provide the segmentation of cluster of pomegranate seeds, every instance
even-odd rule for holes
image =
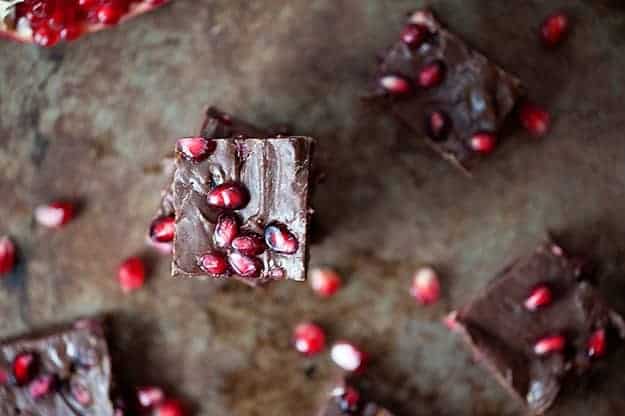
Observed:
[[[188,414],[180,401],[166,396],[164,392],[160,387],[154,386],[146,386],[137,389],[137,401],[142,411],[150,411],[153,416],[184,416]]]
[[[336,271],[328,268],[316,268],[311,271],[309,278],[310,283],[315,293],[316,293],[321,297],[326,298],[335,294],[342,286],[342,278]]]
[[[495,148],[497,140],[496,136],[494,134],[487,132],[477,132],[470,138],[469,143],[471,149],[478,153],[484,154],[488,154],[492,152]]]
[[[313,323],[305,322],[306,323],[301,323],[296,326],[293,332],[293,344],[296,350],[306,356],[312,356],[321,352],[325,349],[326,341],[325,333],[321,327]]]
[[[533,311],[546,306],[552,302],[552,293],[549,287],[545,285],[540,285],[533,289],[528,298],[525,300],[524,305],[528,310]]]
[[[49,394],[54,390],[56,383],[56,377],[50,374],[46,374],[38,377],[33,380],[29,385],[28,389],[30,394],[34,399],[38,399],[43,397]]]
[[[437,272],[432,267],[422,267],[415,272],[410,289],[410,293],[415,299],[419,303],[423,305],[428,305],[437,302],[440,297],[440,284]]]
[[[337,341],[332,347],[330,352],[331,358],[335,364],[347,371],[354,372],[361,372],[365,366],[368,358],[366,353],[355,345],[347,341]]]
[[[206,159],[209,155],[213,153],[216,148],[216,144],[214,140],[202,138],[203,137],[195,137],[191,138],[182,138],[177,141],[177,150],[180,155],[187,160],[196,161],[200,161]]]
[[[16,253],[15,246],[12,241],[8,236],[0,236],[0,276],[6,275],[13,270],[15,263]]]
[[[69,202],[58,201],[39,206],[35,208],[34,215],[36,220],[40,225],[51,228],[57,228],[66,224],[71,220],[72,220],[75,214],[75,205]]]
[[[528,132],[537,137],[545,135],[549,129],[550,123],[550,115],[546,110],[534,104],[526,103],[521,108],[519,114],[521,124]]]
[[[168,243],[174,240],[175,226],[175,219],[173,215],[168,215],[157,218],[153,221],[150,227],[149,235],[151,240],[156,243]]]
[[[37,358],[34,353],[28,352],[22,352],[15,357],[12,364],[13,377],[18,385],[24,385],[29,383],[34,377],[37,370]]]
[[[120,266],[118,272],[118,280],[123,292],[125,293],[129,293],[142,287],[145,281],[146,269],[143,260],[137,257],[132,257],[125,260]]]
[[[563,351],[566,345],[566,340],[564,336],[560,335],[554,335],[552,336],[548,336],[537,341],[534,347],[534,353],[537,355],[546,355],[551,353]]]
[[[566,37],[568,33],[570,24],[568,15],[563,12],[556,12],[547,17],[543,22],[541,26],[540,33],[543,44],[549,47],[559,46]]]

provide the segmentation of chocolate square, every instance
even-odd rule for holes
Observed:
[[[593,284],[595,280],[594,272],[583,259],[568,256],[557,244],[549,242],[540,246],[529,256],[514,261],[471,302],[451,315],[450,326],[460,332],[477,357],[509,392],[524,403],[532,414],[542,414],[554,403],[564,383],[572,376],[582,374],[601,361],[604,355],[619,346],[625,336],[625,325],[622,318],[607,305]]]
[[[311,162],[314,140],[308,137],[281,137],[262,139],[250,138],[210,140],[210,150],[203,160],[186,159],[183,153],[177,152],[174,182],[175,234],[172,274],[177,277],[221,278],[232,276],[254,286],[272,280],[288,279],[305,281],[308,259],[308,226],[310,213],[309,198]],[[240,241],[224,241],[218,237],[225,228],[218,224],[229,224],[235,228]],[[225,257],[228,268],[220,267]],[[214,266],[219,266],[216,273]]]
[[[375,403],[366,399],[356,387],[346,380],[342,380],[336,384],[329,393],[329,397],[322,405],[317,416],[393,416],[392,413]]]
[[[382,103],[438,152],[464,170],[470,167],[471,163],[480,152],[473,143],[473,135],[486,133],[496,140],[507,116],[511,113],[522,91],[520,81],[470,47],[461,39],[443,27],[429,10],[418,10],[410,16],[398,42],[391,47],[380,63],[376,80],[375,95],[387,98]],[[483,141],[479,144],[484,154],[488,151]]]
[[[96,320],[87,319],[79,321],[72,325],[44,335],[28,336],[2,342],[0,346],[0,371],[2,382],[0,386],[0,414],[4,416],[32,415],[45,416],[72,415],[89,416],[117,416],[116,409],[111,397],[113,385],[110,358],[101,323]],[[32,358],[29,371],[15,370],[17,356],[19,361],[27,357]]]

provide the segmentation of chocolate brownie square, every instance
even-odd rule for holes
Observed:
[[[595,286],[595,274],[586,261],[567,255],[560,246],[550,242],[540,246],[531,254],[512,263],[467,305],[450,315],[450,326],[462,334],[480,362],[484,363],[504,387],[527,406],[532,414],[542,414],[554,403],[564,383],[588,370],[608,353],[621,344],[625,334],[625,324],[622,318],[605,303]]]
[[[249,138],[221,139],[190,138],[178,140],[174,184],[175,232],[172,274],[178,277],[220,278],[234,277],[254,286],[271,280],[288,279],[305,281],[308,256],[309,193],[311,176],[311,162],[314,140],[308,137],[278,137],[265,139]]]
[[[461,39],[443,27],[430,10],[420,10],[411,14],[399,38],[382,59],[376,76],[374,97],[382,98],[381,103],[443,156],[466,171],[478,155],[488,153],[493,150],[499,138],[499,133],[507,117],[512,111],[522,92],[520,81],[493,63],[483,55],[470,47]]]
[[[393,414],[375,403],[368,400],[362,396],[361,392],[356,389],[352,384],[345,380],[343,380],[333,387],[327,399],[322,405],[317,416],[393,416]]]
[[[22,337],[0,343],[0,414],[4,416],[22,416],[27,415],[48,416],[71,415],[90,416],[119,416],[121,410],[117,409],[112,399],[113,384],[112,379],[111,362],[101,323],[96,320],[88,319],[79,321],[70,326],[42,335]]]

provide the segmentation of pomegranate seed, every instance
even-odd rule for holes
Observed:
[[[174,237],[175,229],[175,219],[173,215],[163,216],[155,219],[151,224],[149,233],[150,237],[154,242],[159,243],[165,243],[173,241]]]
[[[360,398],[360,394],[357,390],[352,387],[348,387],[344,389],[342,388],[337,389],[333,394],[337,399],[339,408],[342,412],[351,413],[356,412],[359,407]]]
[[[100,0],[78,0],[78,3],[79,7],[86,11],[94,9],[96,6],[100,4]]]
[[[216,252],[210,252],[201,256],[199,260],[199,265],[202,270],[212,275],[218,276],[226,273],[228,269],[228,264],[226,259],[224,255],[220,253]]]
[[[550,116],[548,112],[542,108],[535,105],[525,103],[520,110],[520,121],[524,128],[534,136],[542,136],[546,134],[549,128],[550,122]]]
[[[543,338],[536,343],[534,347],[534,353],[538,355],[545,355],[554,352],[559,352],[563,350],[565,346],[566,341],[563,335],[556,335]]]
[[[183,138],[178,140],[177,145],[177,150],[182,157],[191,161],[200,161],[206,159],[209,155],[213,153],[216,148],[216,144],[214,140],[207,139],[200,137],[195,137],[191,138]]]
[[[13,243],[10,238],[6,236],[2,236],[0,239],[0,276],[7,274],[12,271],[15,264],[15,247]]]
[[[84,29],[83,29],[82,25],[78,24],[71,24],[73,25],[68,25],[62,28],[60,32],[60,36],[62,40],[70,41],[79,38],[82,34]]]
[[[13,371],[13,375],[17,384],[20,385],[24,385],[31,381],[35,374],[37,365],[37,361],[36,356],[32,353],[28,352],[24,352],[17,355],[14,360],[12,365]]]
[[[124,11],[117,2],[111,3],[106,3],[99,7],[96,12],[96,15],[98,22],[106,25],[110,25],[117,24],[123,15]]]
[[[210,191],[207,197],[208,204],[218,207],[235,210],[245,207],[249,201],[249,193],[245,187],[242,184],[234,182],[227,182],[216,187]]]
[[[443,78],[444,70],[444,66],[440,61],[435,61],[423,67],[419,73],[418,77],[418,81],[419,85],[423,88],[430,88],[434,87],[438,85],[442,82]]]
[[[43,375],[35,379],[30,383],[29,388],[29,393],[34,399],[38,399],[43,397],[51,393],[55,386],[56,382],[55,375]]]
[[[265,251],[266,247],[262,236],[254,233],[249,233],[236,237],[232,242],[232,247],[243,254],[247,256],[256,256],[261,254]]]
[[[46,25],[42,25],[35,30],[33,34],[33,40],[35,44],[45,47],[51,47],[57,44],[60,39],[60,35],[57,31]]]
[[[340,367],[347,371],[357,372],[362,371],[365,365],[367,358],[366,354],[351,343],[344,341],[339,341],[333,345],[330,354],[333,361]]]
[[[274,251],[286,254],[294,254],[298,249],[299,244],[297,239],[287,228],[284,224],[276,223],[272,223],[265,228],[264,235],[265,241],[268,247]]]
[[[229,263],[233,270],[239,275],[243,277],[259,277],[263,267],[261,261],[254,257],[249,257],[242,254],[238,252],[234,251],[228,256]]]
[[[129,293],[142,287],[145,281],[145,266],[143,261],[137,257],[131,257],[124,261],[119,267],[118,276],[119,283],[124,293]]]
[[[410,293],[416,300],[418,302],[423,305],[428,305],[437,302],[440,296],[440,285],[438,276],[435,270],[430,267],[424,267],[417,270],[413,277],[412,285],[410,289]]]
[[[427,134],[429,138],[435,141],[439,141],[444,140],[447,136],[451,126],[451,123],[449,119],[446,114],[440,111],[432,111],[428,116],[426,123],[426,128]]]
[[[473,135],[470,139],[470,148],[474,151],[483,154],[487,154],[492,152],[495,148],[496,142],[496,138],[493,134],[485,132],[481,132]]]
[[[137,397],[139,404],[143,407],[149,408],[154,406],[160,403],[164,400],[165,396],[163,391],[161,388],[154,386],[148,386],[144,387],[137,388]]]
[[[605,355],[606,351],[606,331],[603,329],[599,329],[592,334],[588,342],[588,355],[591,357],[601,357]]]
[[[319,353],[325,349],[326,338],[323,329],[318,325],[311,323],[300,323],[295,328],[293,334],[293,343],[297,351],[307,356],[312,356]]]
[[[409,24],[405,26],[400,35],[400,38],[403,43],[412,48],[416,48],[420,46],[424,41],[429,34],[429,30],[425,25],[419,24]]]
[[[342,277],[334,270],[326,268],[319,268],[311,271],[310,278],[310,283],[314,291],[320,296],[325,298],[331,296],[339,290],[342,284]]]
[[[552,301],[552,295],[551,291],[549,287],[545,285],[541,285],[532,290],[530,296],[526,299],[524,304],[527,309],[531,311],[534,311],[539,308],[549,305]]]
[[[53,202],[49,204],[38,206],[35,210],[35,218],[39,224],[47,227],[54,228],[60,227],[66,224],[74,217],[75,209],[73,204],[66,202]]]
[[[155,411],[155,416],[185,416],[186,414],[183,406],[180,401],[173,399],[168,399],[157,405]]]
[[[412,92],[412,87],[409,81],[402,77],[395,75],[384,75],[379,80],[379,85],[388,93],[392,95],[404,95],[408,94]]]
[[[38,25],[52,17],[54,10],[54,2],[47,0],[38,0],[34,1],[27,2],[27,7],[26,18],[30,21],[32,25]]]
[[[541,27],[541,37],[544,44],[549,47],[554,47],[560,44],[564,39],[568,33],[569,27],[569,18],[564,12],[557,12],[547,17]]]
[[[231,214],[221,214],[218,218],[214,233],[214,239],[217,246],[224,248],[230,246],[235,238],[239,232],[239,225],[238,220],[236,216]]]
[[[87,386],[83,383],[73,379],[70,383],[70,392],[72,396],[77,402],[83,406],[89,406],[92,402],[92,396]]]

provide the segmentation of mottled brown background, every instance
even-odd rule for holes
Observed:
[[[473,181],[461,175],[389,119],[364,109],[358,99],[371,73],[376,54],[396,38],[405,12],[424,3],[416,0],[175,0],[172,5],[118,27],[48,51],[4,41],[0,43],[0,231],[12,234],[24,252],[22,266],[0,289],[0,334],[8,335],[87,314],[108,313],[113,316],[115,355],[126,383],[162,383],[187,399],[200,415],[311,415],[332,367],[326,354],[314,359],[300,359],[289,346],[290,330],[297,321],[314,318],[328,328],[330,339],[349,338],[367,347],[374,357],[368,377],[373,392],[400,415],[518,415],[520,410],[437,322],[439,317],[471,296],[512,256],[531,247],[551,229],[570,247],[589,250],[604,263],[602,288],[620,311],[625,313],[625,154],[623,102],[625,95],[625,7],[621,1],[559,0],[443,0],[430,2],[450,26],[525,81],[533,97],[550,108],[555,120],[550,136],[539,141],[512,127],[506,144],[476,171]],[[145,229],[165,180],[158,160],[171,149],[174,138],[196,132],[206,104],[215,104],[264,125],[291,120],[298,132],[318,137],[327,180],[316,197],[317,216],[327,235],[312,251],[312,265],[329,264],[344,272],[346,288],[330,300],[318,300],[306,284],[284,283],[259,292],[233,282],[217,293],[209,283],[171,280],[167,259],[155,255],[148,285],[135,295],[122,296],[115,279],[118,262],[130,255],[144,252]],[[617,415],[625,410],[625,359],[622,353],[608,360],[607,367],[575,387],[553,415]],[[79,218],[61,231],[44,230],[32,223],[34,205],[58,197],[79,199],[85,204]],[[412,270],[424,263],[434,263],[443,273],[444,299],[434,307],[416,306],[407,293]],[[536,41],[537,25],[548,12],[563,6],[575,17],[573,36],[556,52],[545,52]]]

